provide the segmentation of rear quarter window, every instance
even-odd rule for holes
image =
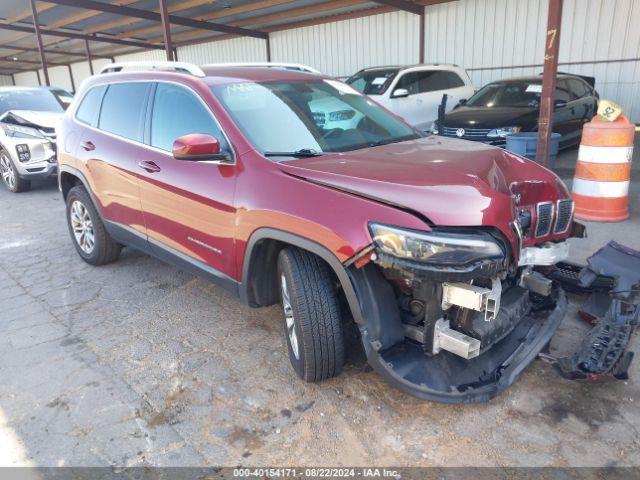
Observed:
[[[99,86],[91,89],[84,95],[76,112],[76,118],[82,122],[94,126],[97,124],[98,116],[103,95],[106,88],[105,86]]]
[[[127,83],[111,84],[104,95],[98,127],[102,130],[133,140],[143,142],[143,132],[146,109],[147,94],[151,83]]]

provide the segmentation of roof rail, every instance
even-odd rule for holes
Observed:
[[[109,64],[105,66],[100,70],[100,74],[119,72],[125,70],[141,71],[142,70],[151,70],[170,71],[190,74],[199,77],[204,77],[206,76],[202,69],[194,64],[185,62],[163,61],[141,61],[137,62],[118,62]]]
[[[282,62],[225,62],[223,63],[213,63],[204,65],[204,67],[245,67],[272,68],[294,70],[303,72],[320,74],[321,72],[311,67],[302,64]]]

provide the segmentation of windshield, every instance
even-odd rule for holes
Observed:
[[[60,89],[56,89],[51,91],[52,92],[65,111],[67,109],[73,100],[73,95],[68,92]]]
[[[21,90],[19,91],[0,91],[0,115],[12,110],[27,110],[53,112],[62,112],[64,111],[61,105],[50,91],[46,90]]]
[[[397,74],[399,70],[397,67],[392,69],[379,69],[362,71],[355,74],[347,80],[345,82],[366,95],[383,95],[388,88]]]
[[[465,106],[482,107],[522,107],[539,108],[542,86],[540,82],[533,81],[531,82],[523,81],[521,82],[498,82],[489,84],[483,87],[466,102]]]
[[[313,152],[344,152],[381,144],[391,143],[418,138],[420,134],[366,97],[344,83],[333,80],[308,80],[283,82],[244,82],[213,86],[212,90],[247,138],[263,153],[274,152],[296,152],[301,150]]]

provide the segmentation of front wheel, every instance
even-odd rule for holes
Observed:
[[[98,266],[110,263],[116,260],[120,254],[121,246],[114,241],[106,230],[102,221],[86,189],[82,186],[74,186],[67,195],[67,218],[68,226],[75,248],[84,261],[90,264]]]
[[[284,331],[288,347],[289,359],[298,376],[307,382],[315,382],[336,376],[341,372],[344,364],[344,343],[339,300],[330,268],[323,260],[307,251],[292,247],[281,250],[278,261],[278,277],[281,289],[281,297],[284,314]]]
[[[5,150],[0,149],[0,174],[3,181],[9,190],[14,193],[18,193],[26,191],[30,189],[30,182],[19,177],[16,169],[11,159]]]

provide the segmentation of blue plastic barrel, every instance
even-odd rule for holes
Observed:
[[[525,157],[531,160],[535,160],[537,149],[538,132],[523,132],[521,133],[507,135],[505,148],[509,151]],[[549,164],[552,169],[555,165],[556,158],[559,150],[559,143],[561,136],[559,133],[552,133],[550,143],[550,153]]]

